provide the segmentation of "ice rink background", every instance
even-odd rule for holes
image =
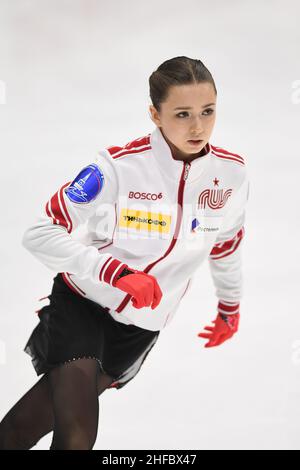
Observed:
[[[38,320],[34,311],[39,307],[38,299],[50,293],[54,273],[40,263],[21,246],[21,237],[48,199],[62,184],[71,179],[102,146],[120,145],[152,131],[154,125],[148,114],[149,99],[148,76],[165,60],[180,55],[201,59],[212,73],[218,90],[217,120],[210,143],[245,156],[251,181],[243,250],[244,296],[241,302],[241,320],[239,334],[219,347],[207,349],[197,333],[215,317],[217,303],[207,263],[199,268],[195,282],[169,327],[163,331],[137,376],[122,389],[106,391],[100,398],[99,430],[95,449],[300,449],[300,362],[299,275],[299,178],[300,58],[299,1],[280,1],[159,1],[33,0],[0,0],[0,93],[1,216],[0,418],[38,380],[29,357],[22,350]],[[49,449],[51,433],[40,441],[34,449]]]

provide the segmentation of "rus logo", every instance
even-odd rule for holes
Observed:
[[[199,194],[198,201],[198,208],[204,209],[208,207],[212,209],[218,209],[223,208],[228,200],[232,193],[232,189],[228,189],[225,191],[222,189],[205,189]],[[215,186],[218,186],[219,181],[216,177],[213,181]]]

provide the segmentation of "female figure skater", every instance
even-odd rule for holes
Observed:
[[[156,126],[153,132],[130,142],[123,146],[112,146],[102,149],[93,162],[89,161],[74,179],[66,183],[49,199],[36,223],[27,230],[23,237],[23,246],[56,274],[49,299],[51,303],[38,310],[39,321],[23,350],[31,356],[36,373],[43,376],[13,407],[0,422],[0,449],[31,449],[45,434],[54,431],[50,449],[92,449],[96,439],[98,426],[99,395],[109,388],[120,389],[135,377],[158,338],[160,331],[170,323],[199,266],[208,258],[218,300],[216,320],[197,336],[208,339],[206,347],[218,346],[231,337],[238,329],[242,282],[241,269],[241,244],[244,234],[245,207],[248,196],[248,181],[243,157],[208,143],[215,123],[217,90],[211,74],[201,61],[182,56],[165,61],[150,75],[151,118]],[[79,241],[73,233],[77,227],[87,222],[88,239]]]

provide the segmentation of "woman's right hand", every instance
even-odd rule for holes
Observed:
[[[158,305],[162,297],[162,292],[155,277],[144,272],[135,270],[133,274],[129,274],[119,278],[115,283],[115,287],[119,288],[129,294],[133,297],[132,304],[135,308],[147,307],[151,305],[151,309],[154,310]]]

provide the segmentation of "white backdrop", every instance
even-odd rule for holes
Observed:
[[[201,1],[197,0],[105,1],[97,0],[0,0],[0,140],[2,201],[1,220],[0,418],[38,380],[28,355],[22,350],[38,319],[34,312],[39,305],[37,299],[49,294],[55,273],[41,264],[21,246],[21,238],[50,196],[65,182],[73,178],[87,158],[106,145],[120,145],[152,131],[154,125],[148,114],[149,97],[148,76],[165,60],[180,55],[201,59],[214,76],[218,91],[217,122],[210,143],[243,155],[247,163],[251,182],[243,249],[244,295],[242,300],[240,331],[220,347],[205,349],[197,333],[216,316],[216,298],[207,263],[197,271],[197,278],[170,326],[163,331],[137,376],[121,390],[107,390],[100,398],[99,433],[94,449],[300,449],[300,327],[298,294],[299,284],[299,202],[300,32],[298,22],[300,7],[298,0],[226,0]],[[51,433],[40,441],[34,449],[49,449]]]

